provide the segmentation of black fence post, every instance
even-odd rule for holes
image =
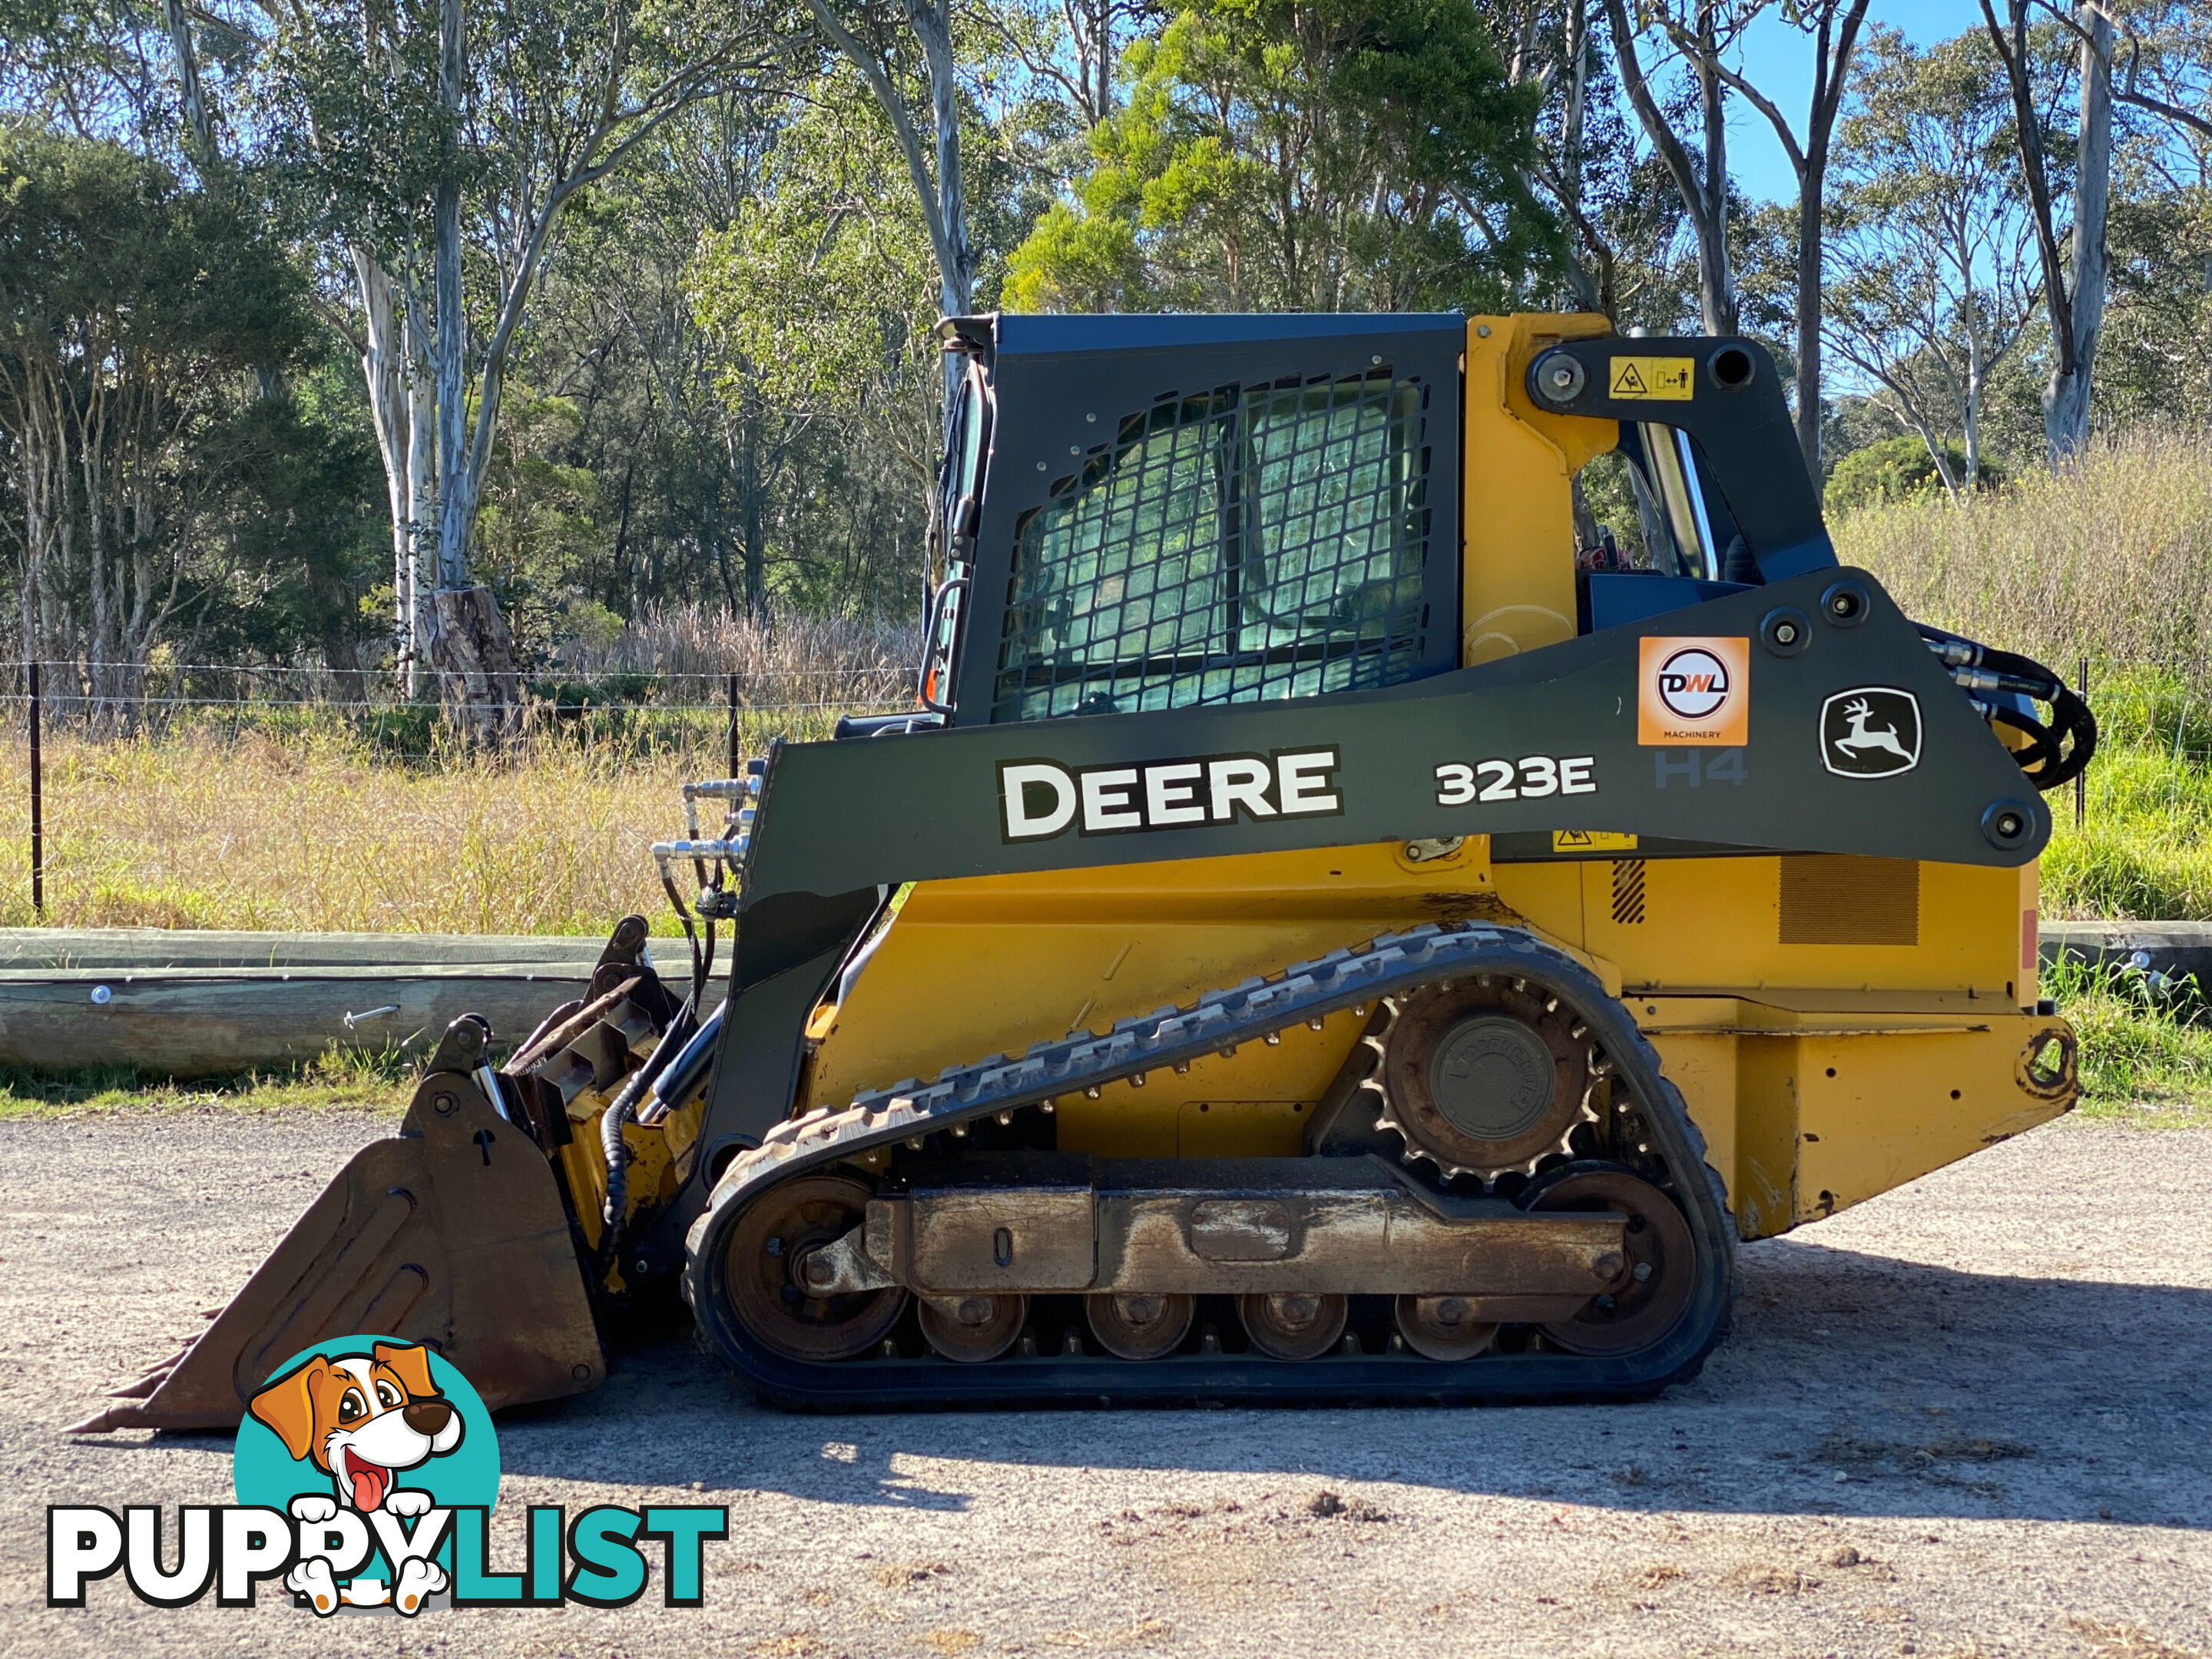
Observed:
[[[44,916],[43,866],[43,829],[40,665],[34,661],[28,664],[28,716],[30,791],[30,872],[32,900],[35,914]]]
[[[739,675],[733,672],[726,676],[726,684],[728,712],[727,747],[728,765],[726,775],[734,778],[739,775],[741,762],[741,739],[739,722]]]
[[[2086,769],[2075,776],[2074,782],[2075,827],[2078,834],[2084,828],[2086,814]],[[2089,683],[2089,659],[2083,654],[2078,660],[2077,684],[2079,695],[2085,705],[2088,700]]]

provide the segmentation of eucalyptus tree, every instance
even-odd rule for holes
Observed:
[[[1155,21],[1155,0],[1001,0],[976,9],[974,21],[998,49],[1012,55],[1035,84],[1049,88],[1086,132],[1110,117],[1120,106],[1118,72],[1123,51],[1147,21]]]
[[[1825,201],[1835,127],[1842,108],[1869,0],[1813,0],[1787,9],[1785,19],[1810,40],[1812,76],[1802,140],[1779,105],[1739,70],[1717,60],[1716,75],[1768,121],[1784,152],[1797,186],[1794,380],[1798,441],[1808,470],[1816,481],[1821,477],[1820,434],[1822,419]]]
[[[2106,329],[2100,342],[2094,416],[2114,425],[2162,416],[2201,424],[2212,419],[2212,17],[2203,6],[2153,0],[2130,7],[2118,20],[2112,74],[2116,126],[2112,207],[2108,231],[2112,290]]]
[[[1701,324],[1707,335],[1732,334],[1739,331],[1739,303],[1729,233],[1732,204],[1727,148],[1726,78],[1723,59],[1766,0],[1661,0],[1654,6],[1639,0],[1632,19],[1623,0],[1603,0],[1624,93],[1682,203],[1695,241]],[[1675,113],[1650,71],[1677,59],[1691,78],[1691,96],[1680,101],[1694,111],[1694,122]],[[1663,56],[1647,68],[1644,46],[1655,41]]]
[[[1898,419],[1920,437],[1943,484],[1957,498],[1972,488],[1984,460],[1984,414],[1993,375],[2025,340],[2034,320],[2040,273],[2031,216],[2020,210],[2014,167],[2015,114],[2002,62],[1979,31],[1920,52],[1895,31],[1877,27],[1867,41],[1851,106],[1840,128],[1831,246],[1838,269],[1824,328],[1838,356],[1879,387]],[[1964,455],[1963,466],[1952,460],[1954,438]]]
[[[161,70],[162,52],[154,22],[133,0],[0,0],[0,112],[33,125],[160,154],[172,125]]]
[[[2193,0],[2136,0],[2115,21],[2119,37],[2103,47],[2115,101],[2172,124],[2197,151],[2212,143],[2212,15]],[[2092,47],[2100,45],[2097,34],[2069,16],[2064,20]]]
[[[933,503],[943,361],[933,331],[946,295],[932,278],[944,273],[927,206],[913,191],[883,185],[896,174],[904,143],[878,103],[825,80],[808,90],[761,160],[755,193],[725,226],[702,236],[688,279],[696,318],[720,353],[722,395],[747,434],[756,480],[781,468],[809,428],[834,428],[888,459],[906,479],[917,505]],[[765,592],[749,563],[747,598]],[[915,577],[927,576],[918,558],[909,566]]]
[[[962,151],[961,75],[956,56],[951,0],[807,0],[808,9],[822,33],[859,75],[889,124],[930,242],[936,267],[939,308],[945,316],[965,315],[972,307],[977,269],[976,251],[970,233]]]
[[[472,32],[468,0],[269,0],[275,24],[271,60],[285,126],[278,139],[350,278],[350,301],[392,501],[398,631],[404,646],[424,635],[442,673],[495,720],[514,696],[502,623],[488,591],[471,583],[470,549],[514,347],[572,203],[639,156],[667,121],[728,87],[775,75],[790,42],[778,15],[754,4],[670,4],[617,0],[593,9],[550,0],[507,4]],[[434,592],[419,590],[426,562]]]
[[[222,580],[224,495],[236,486],[255,447],[259,380],[300,354],[309,324],[302,284],[261,228],[229,198],[185,189],[168,167],[112,143],[0,126],[0,456],[9,463],[0,530],[15,546],[21,649],[27,659],[76,662],[86,695],[102,705],[132,696],[155,650],[176,637]]]
[[[2084,0],[2075,10],[2078,40],[2075,55],[2079,88],[2079,126],[2073,137],[2070,224],[2059,220],[2055,173],[2036,74],[2037,43],[2032,27],[2039,0],[2007,0],[2002,20],[1990,0],[1980,0],[1986,34],[2002,64],[2013,109],[2017,155],[2041,270],[2041,293],[2051,337],[2050,368],[2043,398],[2045,441],[2053,464],[2070,459],[2087,442],[2095,363],[2110,283],[2107,239],[2112,149],[2111,63],[2114,28],[2106,0]]]

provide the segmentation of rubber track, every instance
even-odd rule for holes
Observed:
[[[945,1072],[927,1085],[913,1079],[860,1096],[842,1112],[822,1108],[775,1127],[761,1146],[734,1158],[689,1234],[683,1287],[704,1346],[775,1403],[831,1409],[1106,1403],[1552,1401],[1647,1395],[1693,1375],[1724,1333],[1737,1291],[1735,1230],[1719,1177],[1705,1162],[1705,1140],[1627,1011],[1575,959],[1516,928],[1426,926],[1291,966],[1284,972],[1117,1023],[1109,1031],[1038,1043],[1017,1060],[1000,1054]],[[1641,1108],[1666,1185],[1682,1206],[1698,1246],[1701,1279],[1684,1320],[1664,1341],[1634,1356],[1600,1359],[1552,1352],[1493,1353],[1452,1363],[1407,1355],[1337,1355],[1297,1364],[1253,1355],[1194,1354],[1139,1363],[1085,1356],[1014,1356],[975,1366],[930,1358],[799,1363],[761,1346],[714,1311],[724,1227],[774,1182],[963,1123],[1198,1058],[1419,985],[1480,974],[1521,978],[1558,996],[1589,1025],[1597,1048]]]

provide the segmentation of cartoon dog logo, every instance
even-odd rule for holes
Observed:
[[[380,1510],[396,1516],[421,1516],[434,1505],[431,1492],[399,1486],[398,1475],[457,1449],[464,1437],[464,1418],[433,1382],[426,1348],[377,1342],[370,1357],[314,1357],[268,1383],[249,1403],[252,1415],[279,1436],[293,1459],[309,1461],[332,1481],[334,1498],[311,1493],[296,1496],[289,1505],[295,1518],[311,1522],[329,1521],[344,1506],[365,1515]],[[402,1567],[390,1601],[402,1613],[414,1613],[428,1595],[447,1588],[447,1574],[434,1562],[414,1559]],[[334,1612],[341,1601],[327,1560],[311,1557],[287,1575],[287,1587],[308,1597],[319,1615]]]

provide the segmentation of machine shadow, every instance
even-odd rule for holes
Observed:
[[[1641,1403],[1480,1409],[1170,1409],[802,1415],[759,1407],[686,1340],[667,1339],[620,1354],[611,1382],[595,1395],[501,1417],[502,1459],[509,1472],[568,1478],[592,1466],[620,1470],[623,1483],[696,1487],[711,1502],[765,1491],[842,1504],[961,1510],[988,1480],[963,1464],[1182,1474],[1201,1497],[1207,1475],[1278,1475],[1316,1491],[1329,1480],[1381,1480],[1443,1491],[1647,1510],[2022,1518],[2212,1527],[2212,1394],[2199,1362],[2212,1347],[2212,1290],[1981,1274],[1780,1238],[1748,1246],[1735,1328],[1698,1379]]]

